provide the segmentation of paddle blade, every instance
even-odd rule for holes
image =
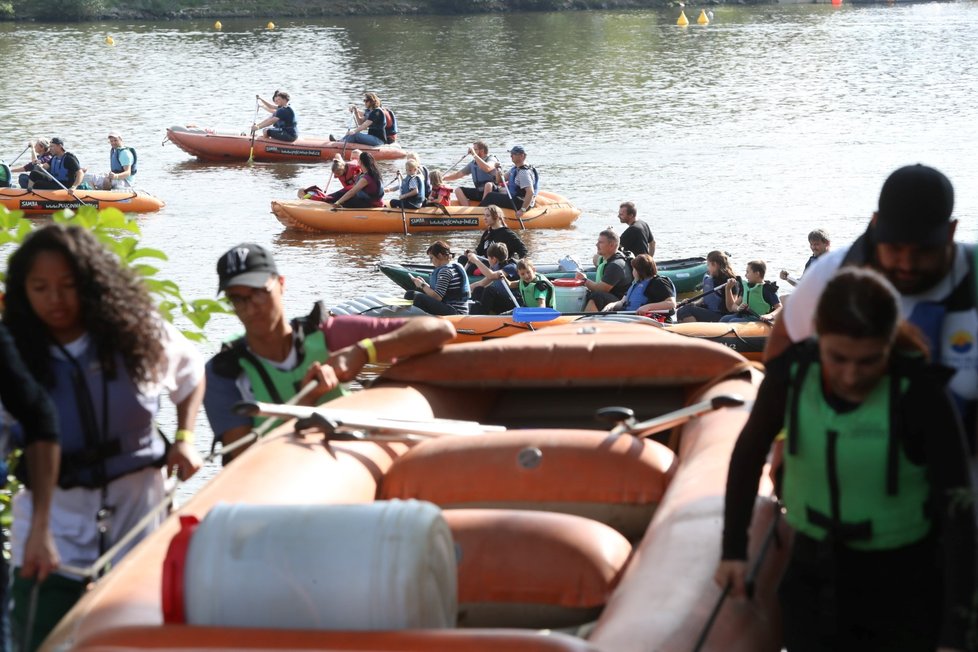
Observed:
[[[544,307],[518,307],[513,310],[512,316],[514,323],[520,323],[541,322],[550,321],[560,317],[562,313],[556,309]]]

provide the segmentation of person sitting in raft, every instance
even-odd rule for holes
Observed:
[[[818,302],[813,321],[816,338],[801,341],[768,362],[753,408],[732,453],[727,480],[722,555],[714,580],[735,598],[745,597],[748,531],[760,478],[772,441],[784,437],[783,500],[786,520],[795,531],[791,557],[779,589],[785,645],[789,651],[828,650],[935,651],[967,649],[965,636],[975,612],[975,530],[972,487],[962,427],[947,387],[950,370],[926,363],[927,346],[918,330],[899,320],[900,296],[878,272],[847,266],[830,279]]]
[[[676,289],[670,278],[659,275],[655,261],[649,254],[640,254],[633,259],[632,264],[633,281],[621,300],[604,306],[603,311],[633,311],[643,315],[649,315],[659,321],[675,322],[676,296]]]
[[[417,291],[407,291],[404,298],[412,300],[413,305],[433,315],[468,315],[468,304],[471,294],[468,277],[462,266],[453,260],[453,255],[446,243],[439,240],[430,245],[426,252],[434,268],[427,282],[417,277],[413,278]]]
[[[502,188],[506,184],[502,192],[494,191],[487,194],[481,202],[480,206],[494,205],[515,210],[517,218],[521,218],[525,213],[533,207],[539,188],[539,174],[534,167],[526,163],[526,151],[521,145],[516,145],[509,151],[513,165],[504,178],[501,169],[497,161],[497,185]]]
[[[489,193],[498,189],[495,183],[496,179],[496,171],[500,164],[498,160],[494,155],[490,155],[487,144],[481,140],[477,140],[467,149],[467,155],[471,155],[474,159],[458,171],[445,176],[445,181],[453,181],[463,178],[467,175],[471,175],[472,186],[455,188],[455,195],[459,205],[464,206],[476,205],[483,201]]]
[[[131,178],[137,173],[135,149],[123,145],[122,137],[119,131],[113,131],[108,134],[108,139],[110,146],[110,171],[106,173],[86,173],[83,178],[83,182],[96,189],[109,190],[116,190],[131,189]]]
[[[771,324],[782,307],[777,291],[777,285],[763,280],[766,273],[766,262],[758,260],[748,262],[744,279],[729,279],[725,287],[725,299],[726,307],[730,314],[725,315],[718,320],[722,322],[743,322],[760,321]]]
[[[400,193],[398,197],[389,201],[392,208],[406,208],[417,209],[421,207],[424,201],[424,191],[425,185],[419,173],[419,165],[416,159],[407,159],[405,162],[405,175],[401,178],[400,189]]]
[[[294,110],[289,105],[290,97],[287,92],[276,90],[270,103],[256,94],[256,97],[262,108],[273,114],[261,122],[252,125],[252,134],[260,129],[273,125],[275,126],[263,130],[264,137],[286,142],[294,142],[298,137],[297,122]]]
[[[718,250],[710,251],[707,257],[707,271],[703,278],[702,290],[704,295],[697,301],[679,307],[676,318],[681,322],[717,322],[729,312],[726,308],[726,302],[723,293],[728,280],[737,278],[728,257],[724,252]]]
[[[49,151],[52,157],[47,163],[36,166],[30,173],[28,183],[28,189],[60,189],[64,187],[70,190],[76,190],[83,180],[83,172],[76,156],[65,150],[63,140],[59,137],[55,137],[50,140]]]
[[[224,293],[244,328],[244,335],[228,341],[206,365],[207,390],[204,399],[205,410],[216,440],[226,447],[246,436],[256,424],[253,418],[236,415],[231,408],[240,400],[249,400],[283,403],[291,399],[298,389],[315,380],[319,383],[302,404],[321,404],[348,392],[341,384],[354,379],[365,365],[433,351],[454,338],[454,330],[450,323],[435,318],[385,319],[362,316],[333,316],[318,302],[307,317],[289,321],[284,306],[285,278],[280,274],[271,252],[257,243],[243,243],[227,251],[217,262],[219,291]],[[224,464],[229,463],[238,452],[222,455]]]
[[[29,179],[29,173],[37,167],[48,163],[53,157],[49,150],[49,144],[47,139],[42,138],[28,144],[31,152],[31,160],[22,166],[12,169],[11,173],[19,173],[18,180],[18,184],[20,188],[25,189],[28,187]]]
[[[588,291],[585,312],[595,312],[603,310],[608,304],[614,303],[622,299],[631,284],[632,274],[627,260],[619,249],[619,235],[610,227],[600,232],[596,245],[597,253],[597,267],[594,281],[589,280],[584,272],[579,269],[576,273],[577,278],[583,280]]]
[[[555,300],[556,296],[555,289],[551,280],[537,272],[530,258],[523,258],[516,264],[519,280],[513,283],[518,291],[518,297],[526,307],[541,307],[556,308]]]
[[[808,241],[812,254],[806,263],[804,267],[803,273],[807,271],[812,264],[820,257],[829,251],[830,247],[830,242],[829,237],[826,231],[822,229],[818,229],[811,231],[808,235]],[[780,274],[780,278],[786,281],[792,286],[797,286],[798,280],[790,276],[787,270],[781,270]]]
[[[422,197],[426,197],[431,187],[430,180],[430,173],[427,166],[423,165],[418,154],[412,151],[408,151],[405,156],[405,161],[412,160],[416,163],[419,175],[424,185],[422,193]]]
[[[351,104],[348,110],[355,115],[356,126],[347,131],[342,141],[346,142],[372,146],[380,146],[387,143],[386,120],[380,98],[374,93],[365,93],[363,101],[367,109],[361,113],[359,108]],[[337,140],[330,134],[330,141]]]
[[[517,233],[506,226],[504,212],[497,206],[486,206],[483,212],[483,220],[486,227],[481,236],[474,253],[486,262],[487,258],[488,247],[494,243],[504,243],[511,258],[524,258],[527,254],[527,249]],[[466,265],[466,272],[471,273],[477,268],[468,261],[470,250],[466,250],[465,254],[459,258],[458,262]]]
[[[355,182],[346,192],[333,202],[334,209],[346,207],[351,208],[362,208],[383,207],[384,185],[375,161],[372,155],[368,152],[362,152],[359,157],[360,166],[362,170]]]
[[[511,291],[507,292],[503,284],[507,284],[519,278],[516,265],[509,261],[508,251],[505,243],[493,243],[487,250],[488,266],[484,263],[472,251],[468,255],[468,260],[480,271],[482,278],[470,285],[474,302],[470,308],[470,314],[500,314],[515,308]]]
[[[429,178],[431,186],[425,205],[438,205],[448,207],[451,203],[452,193],[452,189],[444,185],[444,178],[442,173],[438,170],[434,170],[429,173]]]
[[[353,186],[357,178],[362,172],[359,161],[360,150],[353,150],[351,160],[343,161],[341,154],[336,154],[333,158],[331,166],[331,178],[335,177],[340,183],[340,189],[331,193],[327,194],[325,190],[315,185],[307,188],[300,189],[297,194],[300,199],[309,199],[332,204]],[[327,189],[330,184],[327,180]]]

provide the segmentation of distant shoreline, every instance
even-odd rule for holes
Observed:
[[[64,0],[58,4],[56,15],[46,15],[53,3],[44,3],[33,0],[0,0],[0,19],[25,21],[144,20],[161,20],[263,18],[273,19],[304,17],[439,15],[465,15],[527,11],[560,11],[676,8],[684,4],[691,10],[721,5],[811,4],[813,0],[702,0],[685,3],[680,0],[265,0],[260,2],[253,0]]]

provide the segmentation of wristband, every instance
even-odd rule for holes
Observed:
[[[194,433],[192,430],[184,429],[178,429],[175,433],[174,438],[174,442],[186,442],[189,444],[194,444]]]
[[[776,436],[774,441],[777,442],[785,441],[786,439],[786,432],[785,430],[781,430]]]
[[[377,354],[375,345],[372,339],[368,338],[364,338],[357,342],[357,346],[360,348],[366,353],[369,364],[377,364]]]

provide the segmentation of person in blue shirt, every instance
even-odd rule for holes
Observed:
[[[252,126],[252,132],[271,126],[263,131],[263,135],[267,138],[288,142],[294,142],[298,137],[297,122],[294,110],[289,106],[290,96],[287,92],[276,90],[270,103],[256,94],[256,98],[264,109],[273,115]]]
[[[136,171],[134,149],[124,146],[121,134],[117,131],[113,131],[108,134],[108,139],[110,146],[110,171],[106,173],[86,173],[83,180],[93,188],[106,190],[131,188],[131,180]]]

